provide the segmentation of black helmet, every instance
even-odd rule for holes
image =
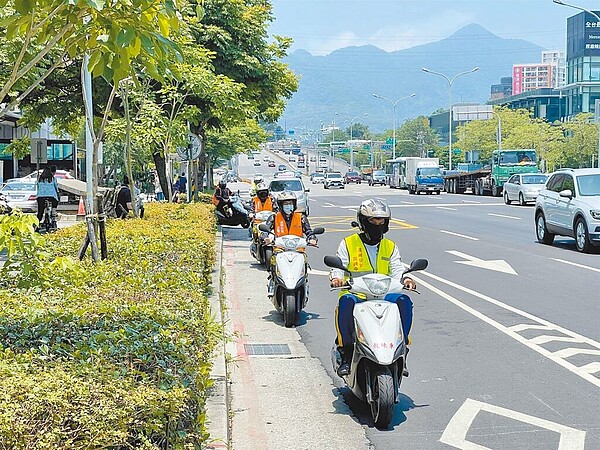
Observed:
[[[218,188],[224,189],[228,186],[227,185],[226,181],[222,179],[221,181],[220,179],[218,186],[220,187]]]
[[[383,235],[389,231],[389,222],[391,218],[391,212],[387,204],[380,200],[374,199],[370,199],[362,202],[357,212],[357,220],[360,229],[364,234],[366,238],[366,243],[372,245],[379,243],[383,237]],[[372,224],[367,220],[371,218],[379,218],[384,219],[383,225],[376,225]]]

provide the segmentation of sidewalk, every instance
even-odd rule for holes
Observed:
[[[221,312],[225,330],[234,337],[216,357],[212,377],[215,383],[209,394],[207,415],[212,442],[206,448],[239,450],[350,449],[371,449],[363,427],[354,420],[351,412],[344,402],[335,395],[337,389],[317,358],[311,357],[295,328],[284,328],[281,317],[266,296],[266,271],[250,256],[248,231],[240,228],[224,228],[220,249],[223,308]],[[219,305],[218,296],[215,291],[213,306]]]

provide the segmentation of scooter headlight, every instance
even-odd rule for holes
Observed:
[[[356,328],[356,336],[358,341],[363,344],[366,344],[366,342],[363,331],[357,323],[355,324]]]
[[[294,239],[287,239],[284,244],[286,249],[291,250],[292,250],[296,249],[299,241],[298,237]]]
[[[372,294],[379,296],[386,294],[390,288],[391,278],[379,279],[368,278],[364,277],[365,283]]]

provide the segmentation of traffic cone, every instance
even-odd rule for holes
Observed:
[[[80,196],[80,200],[77,213],[77,220],[83,220],[86,214],[85,211],[85,207],[84,203],[83,198],[84,197]]]

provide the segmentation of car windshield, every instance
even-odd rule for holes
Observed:
[[[385,171],[381,170],[376,170],[378,171],[374,171],[373,174],[375,176],[385,176]]]
[[[581,175],[577,177],[577,181],[579,189],[580,196],[600,196],[600,174],[591,174],[589,175]]]
[[[341,174],[337,173],[331,173],[326,176],[329,178],[342,178]]]
[[[519,151],[515,152],[500,152],[500,165],[515,165],[519,164],[524,165],[535,165],[536,161],[536,155],[535,151]]]
[[[280,192],[285,190],[294,191],[302,191],[303,189],[302,184],[299,180],[295,179],[288,180],[282,180],[272,181],[269,189],[273,192]]]
[[[421,168],[420,171],[420,175],[425,176],[439,176],[443,175],[439,167],[433,167],[431,168]]]
[[[5,185],[2,189],[3,192],[14,191],[36,191],[36,183],[24,183],[12,182],[14,183],[9,183]]]
[[[358,176],[358,172],[347,172],[347,174],[345,175],[350,176]]]
[[[522,183],[525,184],[544,184],[547,180],[547,175],[543,175],[540,174],[536,175],[531,175],[523,176],[522,179]]]

